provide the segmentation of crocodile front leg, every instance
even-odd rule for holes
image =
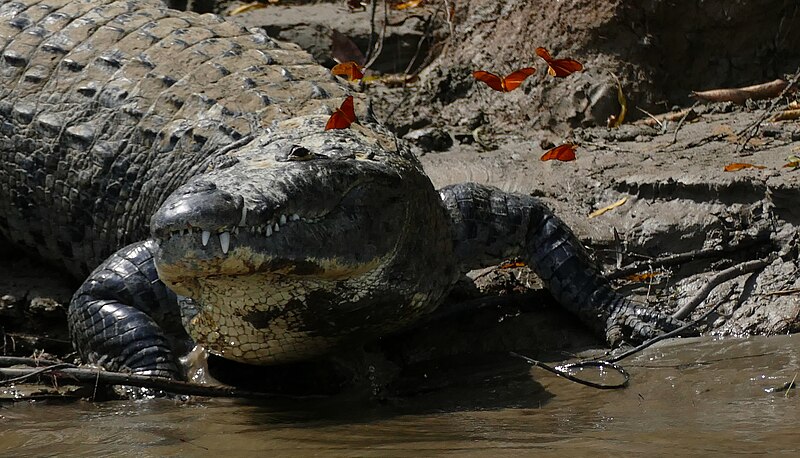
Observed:
[[[93,271],[73,297],[69,307],[68,320],[71,338],[74,346],[85,362],[98,364],[109,370],[126,371],[142,375],[149,375],[173,378],[182,378],[173,350],[178,343],[182,344],[189,339],[182,327],[176,295],[160,281],[152,258],[157,246],[152,240],[132,244],[119,250]]]
[[[448,186],[440,190],[441,198],[453,222],[455,236],[454,251],[465,272],[474,269],[496,264],[505,259],[520,257],[536,272],[559,303],[613,345],[617,345],[625,339],[644,340],[679,327],[682,323],[661,312],[634,303],[615,291],[599,273],[597,268],[570,229],[543,204],[533,197],[507,193],[498,189],[473,183]]]

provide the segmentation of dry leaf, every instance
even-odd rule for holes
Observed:
[[[791,168],[794,170],[800,168],[800,157],[799,157],[795,155],[792,155],[786,158],[789,162],[782,166],[785,168]]]
[[[795,120],[800,119],[800,109],[789,109],[776,114],[776,115],[770,120],[774,122],[778,121],[791,120]]]
[[[627,196],[607,206],[602,208],[601,208],[589,214],[587,218],[593,218],[601,215],[608,211],[620,206],[627,202]]]
[[[738,104],[743,104],[747,99],[751,99],[755,100],[773,98],[781,94],[789,85],[787,81],[781,79],[777,79],[770,82],[756,85],[738,88],[715,89],[706,91],[694,91],[689,95],[699,99],[714,102],[722,102],[729,101]]]
[[[519,261],[510,261],[512,262],[507,262],[500,265],[499,266],[500,269],[507,269],[524,267],[527,265],[523,262]]]
[[[403,10],[403,9],[415,7],[420,5],[425,0],[410,0],[395,5],[391,8],[398,10]]]
[[[248,4],[242,5],[232,10],[228,13],[230,16],[237,15],[252,11],[259,9],[265,8],[269,5],[259,2],[253,2]],[[269,4],[274,4],[278,2],[278,0],[269,0]]]
[[[763,169],[767,168],[764,166],[756,165],[748,163],[731,163],[724,167],[724,171],[728,172],[732,172],[741,170],[749,168]]]
[[[617,87],[617,95],[618,101],[620,105],[620,112],[618,116],[613,115],[609,117],[608,123],[608,127],[618,128],[624,121],[627,111],[627,100],[625,96],[620,82],[617,76],[610,72],[609,72],[613,78]]]
[[[644,282],[654,278],[661,274],[658,272],[645,272],[647,273],[634,274],[624,277],[625,280],[633,282]]]

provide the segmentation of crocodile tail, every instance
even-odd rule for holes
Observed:
[[[642,339],[654,336],[663,330],[672,330],[682,324],[659,311],[634,303],[613,289],[608,281],[600,275],[599,270],[569,227],[535,197],[508,193],[496,188],[470,183],[445,187],[439,192],[454,225],[454,250],[465,272],[520,256],[541,279],[558,303],[576,316],[599,335],[603,336],[613,345],[617,344],[626,336]]]
[[[68,313],[68,324],[73,345],[85,362],[97,364],[109,370],[170,378],[181,378],[181,373],[173,352],[177,340],[167,337],[177,331],[179,336],[186,334],[181,329],[176,297],[158,278],[153,261],[153,252],[156,245],[152,242],[139,242],[123,248],[109,258],[94,271],[72,298]]]

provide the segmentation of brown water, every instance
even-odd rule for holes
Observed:
[[[677,340],[649,350],[624,364],[633,377],[630,388],[606,392],[580,386],[533,368],[530,379],[490,380],[484,385],[438,391],[434,394],[395,402],[388,406],[339,399],[272,404],[255,404],[232,400],[208,400],[186,403],[158,400],[97,403],[81,402],[62,405],[28,403],[0,404],[0,456],[204,456],[233,457],[259,454],[263,456],[426,456],[430,455],[479,456],[559,455],[564,456],[647,454],[652,456],[708,454],[715,455],[741,454],[800,455],[800,397],[795,391],[768,393],[764,389],[788,382],[800,371],[800,335],[717,340]]]

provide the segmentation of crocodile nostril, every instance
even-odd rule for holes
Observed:
[[[288,159],[293,160],[305,160],[309,159],[313,156],[311,152],[306,148],[298,145],[293,145],[288,155]]]

